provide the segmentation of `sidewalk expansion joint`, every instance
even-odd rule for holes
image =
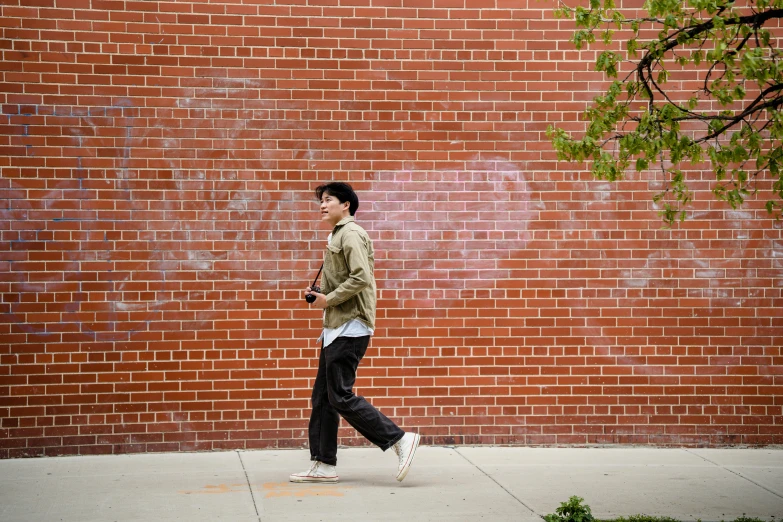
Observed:
[[[691,451],[687,448],[682,448],[687,452],[700,458],[709,463],[721,468],[726,471],[735,475],[740,478],[745,480],[766,491],[772,494],[781,499],[783,499],[783,495],[745,476],[740,473],[733,470],[725,466],[712,461],[704,456],[698,454]]]
[[[470,461],[467,457],[460,452],[458,448],[454,447],[453,450],[471,465],[477,469],[499,487],[520,504],[537,516],[543,518],[543,516],[537,512],[496,480],[496,479],[486,472],[480,467],[474,463]]]
[[[255,511],[256,515],[258,518],[259,522],[261,522],[261,519],[251,483],[240,452],[237,449],[236,453],[239,459],[241,466],[246,478],[247,483]]]

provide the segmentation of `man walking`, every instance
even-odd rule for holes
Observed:
[[[374,329],[376,302],[376,288],[374,276],[374,254],[372,242],[365,230],[356,223],[353,217],[359,205],[358,198],[351,186],[345,183],[334,182],[316,187],[315,194],[320,203],[321,220],[333,227],[324,257],[321,294],[308,287],[305,294],[315,296],[314,306],[324,309],[322,341],[318,370],[312,393],[312,409],[309,425],[309,442],[312,465],[309,470],[290,475],[291,482],[337,482],[336,459],[339,422],[341,416],[362,435],[384,451],[392,447],[398,458],[397,480],[402,481],[407,474],[420,441],[420,435],[402,430],[361,396],[355,395],[353,391],[358,365],[364,356]]]

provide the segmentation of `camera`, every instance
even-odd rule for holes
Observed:
[[[311,293],[305,296],[305,300],[309,303],[313,303],[316,299],[316,295],[315,295]],[[321,293],[321,290],[319,286],[312,286],[310,291],[317,293]]]

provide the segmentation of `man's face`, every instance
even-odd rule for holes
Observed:
[[[347,202],[341,203],[337,198],[325,192],[322,196],[320,207],[322,221],[326,222],[332,226],[334,226],[345,217],[350,215],[349,207],[351,203]]]

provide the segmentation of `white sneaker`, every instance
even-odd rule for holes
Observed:
[[[339,478],[336,472],[336,466],[329,465],[319,461],[314,461],[309,470],[299,473],[291,474],[289,478],[290,482],[301,483],[334,483],[338,482]]]
[[[398,471],[396,479],[401,482],[406,476],[409,470],[421,438],[417,433],[405,433],[402,439],[393,445],[393,448],[398,457],[399,461]]]

